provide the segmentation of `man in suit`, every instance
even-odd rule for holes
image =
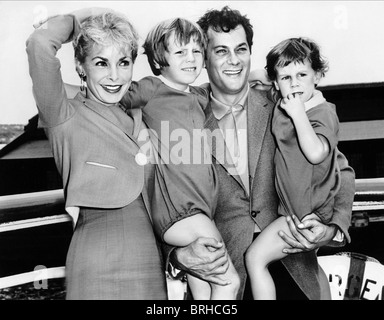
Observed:
[[[220,130],[223,134],[226,148],[218,148],[220,142],[212,145],[212,152],[219,183],[219,197],[214,220],[224,240],[225,246],[212,239],[200,238],[188,246],[174,249],[169,256],[173,266],[206,280],[224,284],[226,280],[219,277],[227,267],[227,251],[230,256],[241,278],[241,287],[237,298],[247,298],[249,294],[245,293],[247,276],[244,261],[244,254],[255,237],[277,217],[277,209],[278,199],[274,184],[274,164],[273,160],[276,147],[271,131],[271,120],[274,104],[268,96],[268,92],[249,87],[248,80],[250,68],[253,32],[252,27],[248,19],[237,11],[224,6],[221,11],[215,10],[208,11],[198,22],[207,35],[208,43],[206,55],[206,65],[209,81],[210,102],[205,110],[206,118],[205,127],[213,131]],[[341,152],[338,158],[342,174],[342,187],[336,199],[334,219],[328,226],[312,219],[301,224],[297,219],[286,218],[294,239],[281,232],[281,236],[287,244],[288,257],[282,260],[283,267],[278,265],[271,268],[272,276],[281,275],[283,270],[286,275],[276,280],[277,298],[320,299],[322,290],[317,279],[315,250],[324,245],[341,245],[350,240],[348,232],[354,195],[354,172]],[[234,133],[232,138],[228,139],[228,132]],[[288,290],[285,297],[284,289]]]

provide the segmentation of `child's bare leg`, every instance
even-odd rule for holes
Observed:
[[[273,261],[280,260],[288,255],[281,251],[288,246],[278,235],[278,231],[282,230],[289,235],[290,233],[285,217],[279,217],[260,233],[260,234],[250,246],[246,254],[246,265],[251,285],[252,293],[255,300],[276,300],[276,291],[274,282],[269,272],[268,267]]]
[[[172,225],[164,234],[164,241],[175,246],[185,246],[194,241],[200,237],[209,237],[214,238],[219,241],[223,240],[214,222],[208,218],[205,214],[197,214],[181,220]],[[188,277],[192,282],[190,288],[194,299],[207,299],[207,285],[211,287],[210,299],[221,299],[226,300],[235,299],[240,286],[240,279],[231,261],[230,262],[229,267],[226,273],[222,275],[222,279],[228,279],[230,284],[223,286],[205,282],[205,281],[192,277]]]
[[[194,300],[235,300],[236,298],[240,283],[237,273],[230,275],[235,269],[230,261],[230,265],[227,272],[223,275],[223,279],[231,279],[231,284],[224,286],[218,285],[204,281],[196,277],[189,275],[187,275],[188,284],[192,293]]]
[[[194,300],[210,300],[211,298],[211,290],[210,283],[209,283],[198,278],[190,275],[188,273],[187,278],[188,285],[190,289]]]
[[[240,287],[240,279],[236,270],[230,258],[229,259],[229,266],[227,271],[226,272],[223,276],[223,278],[228,279],[232,282],[231,283],[227,285],[223,286],[212,283],[210,283],[211,285],[212,292],[211,296],[211,300],[236,300],[238,291]]]

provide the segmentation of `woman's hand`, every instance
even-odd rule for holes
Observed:
[[[91,7],[89,8],[85,8],[74,11],[69,14],[71,14],[75,16],[80,23],[82,22],[90,16],[99,15],[108,12],[113,12],[113,10],[109,8],[95,7]],[[57,14],[48,17],[33,24],[33,27],[36,29],[42,26],[43,25],[52,18],[57,16]]]
[[[71,12],[71,14],[75,16],[81,24],[81,22],[82,22],[89,17],[99,15],[108,12],[114,12],[113,10],[109,8],[95,7],[91,7],[89,8],[85,8],[81,9]]]

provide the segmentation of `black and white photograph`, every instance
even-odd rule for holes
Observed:
[[[301,301],[322,300],[384,300],[384,1],[128,1],[0,1],[0,83],[2,102],[0,108],[0,300],[135,300],[143,303],[128,305],[139,310],[139,318],[151,318],[158,315],[191,319],[201,316],[238,316],[254,309],[253,300]]]

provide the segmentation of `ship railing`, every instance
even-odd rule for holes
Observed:
[[[0,196],[0,233],[27,228],[31,228],[60,223],[70,222],[71,218],[65,211],[63,189],[5,196]],[[356,179],[356,191],[352,211],[352,225],[355,227],[363,227],[372,222],[380,222],[384,221],[384,214],[380,211],[384,210],[384,178],[375,178],[371,179]],[[0,278],[0,289],[42,280],[65,277],[65,265],[52,268],[47,268],[43,270],[37,270],[30,272],[8,276]]]
[[[2,196],[0,196],[0,233],[30,228],[40,227],[59,223],[72,222],[71,217],[65,212],[64,205],[64,200],[63,189],[46,191]],[[0,289],[16,286],[29,283],[39,282],[44,280],[65,277],[65,266],[58,266],[49,268],[39,269],[29,272],[11,275],[0,278]],[[2,246],[7,244],[0,244]]]

